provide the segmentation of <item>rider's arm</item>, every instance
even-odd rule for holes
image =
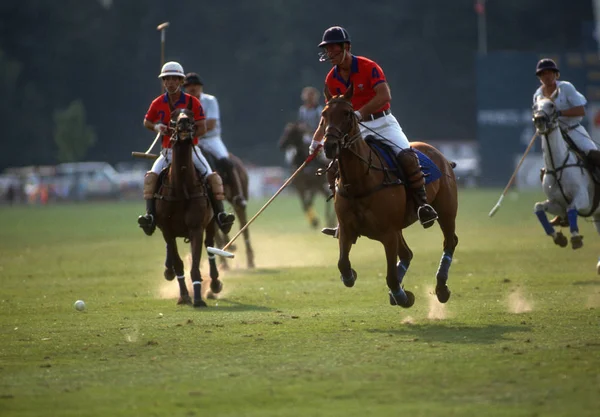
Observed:
[[[152,131],[154,131],[154,129],[155,123],[152,122],[147,119],[144,119],[143,126]]]
[[[361,108],[357,109],[363,117],[367,116],[375,112],[386,104],[391,101],[391,92],[389,87],[386,82],[382,82],[375,86],[374,90],[376,94],[370,101]]]
[[[205,133],[215,129],[216,128],[217,120],[212,118],[210,119],[206,119],[206,131]]]
[[[560,112],[560,116],[571,117],[581,117],[585,116],[585,107],[583,106],[577,106],[565,110],[561,110]]]
[[[324,119],[322,116],[318,127],[314,133],[313,136],[313,141],[318,142],[322,142],[325,132]]]
[[[197,137],[202,136],[206,133],[207,129],[206,123],[204,119],[200,120],[196,120],[195,123],[195,136]]]

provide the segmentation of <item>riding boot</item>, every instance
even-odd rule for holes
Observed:
[[[216,221],[221,231],[225,234],[229,233],[235,220],[235,216],[233,214],[225,212],[223,203],[224,197],[224,192],[221,178],[215,171],[207,176],[208,190],[208,194]]]
[[[158,180],[158,175],[150,171],[145,174],[143,189],[144,197],[146,201],[146,213],[138,217],[138,224],[143,230],[146,235],[151,236],[154,232],[156,227],[155,218],[155,201],[154,196]]]
[[[433,225],[438,216],[434,208],[428,204],[425,186],[425,179],[419,161],[418,156],[412,148],[401,150],[397,155],[397,159],[403,171],[412,195],[417,207],[417,217],[424,228],[428,228]]]

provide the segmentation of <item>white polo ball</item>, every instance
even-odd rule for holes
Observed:
[[[74,304],[74,308],[78,311],[84,311],[86,307],[85,302],[81,300],[77,300]]]

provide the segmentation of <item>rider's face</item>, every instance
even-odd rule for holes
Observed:
[[[202,86],[197,84],[190,84],[185,87],[185,91],[189,94],[195,97],[199,98],[201,93],[202,93]]]
[[[550,69],[546,69],[539,73],[538,77],[543,85],[551,85],[556,82],[556,80],[558,77],[558,73],[555,71]]]
[[[172,76],[166,76],[162,78],[164,88],[169,94],[173,94],[177,92],[183,83],[183,79],[182,77]]]
[[[341,44],[329,44],[324,46],[328,58],[332,65],[339,65],[342,61],[345,55],[344,53],[345,45]]]

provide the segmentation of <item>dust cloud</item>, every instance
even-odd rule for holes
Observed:
[[[532,302],[524,298],[521,288],[517,288],[509,294],[508,298],[508,302],[509,312],[517,314],[533,311]]]
[[[446,310],[446,305],[439,302],[435,294],[435,290],[433,286],[429,286],[425,288],[425,296],[428,301],[428,311],[427,318],[430,320],[443,320],[448,318],[448,314]]]

